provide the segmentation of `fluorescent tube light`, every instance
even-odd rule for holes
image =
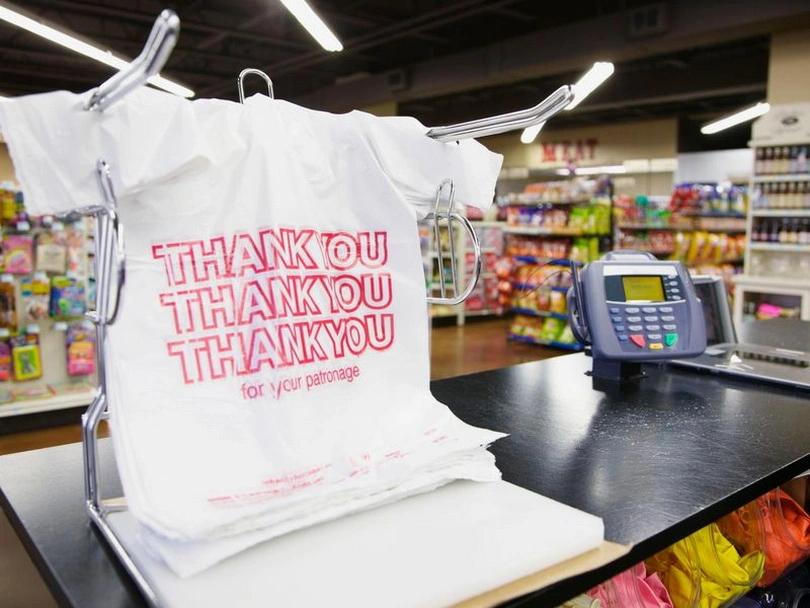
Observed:
[[[522,132],[520,138],[521,142],[525,144],[529,144],[533,142],[545,124],[545,121],[544,121],[536,125],[525,128]]]
[[[584,99],[614,73],[614,64],[610,62],[596,62],[589,71],[583,75],[577,83],[573,85],[574,97],[565,110],[571,110],[581,103]]]
[[[336,52],[343,50],[343,45],[325,23],[314,11],[305,0],[281,0],[281,2],[318,43],[327,51]]]
[[[130,65],[127,61],[113,55],[110,51],[101,49],[93,45],[78,39],[68,34],[30,18],[4,6],[0,6],[0,19],[73,51],[112,67],[119,71]],[[184,97],[194,97],[194,91],[158,75],[149,78],[148,82],[159,88]]]
[[[622,165],[613,165],[611,166],[579,167],[575,171],[577,175],[588,175],[611,174],[621,174],[627,172],[627,168]]]
[[[756,105],[711,123],[704,125],[701,129],[701,133],[706,134],[713,134],[728,128],[747,121],[752,120],[765,114],[770,110],[770,104],[763,102],[756,103]]]

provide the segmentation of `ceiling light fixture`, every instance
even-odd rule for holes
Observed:
[[[708,124],[701,127],[701,134],[713,134],[728,128],[759,117],[767,113],[770,109],[770,105],[766,102],[760,102],[753,106]]]
[[[81,40],[4,6],[0,6],[0,19],[46,39],[61,46],[114,68],[119,71],[128,66],[129,62],[113,55],[111,51],[101,49],[87,42]],[[194,91],[156,74],[148,79],[149,83],[168,92],[185,97],[194,97]]]
[[[555,173],[559,175],[569,176],[573,173],[577,175],[586,176],[591,175],[614,174],[623,174],[628,172],[626,167],[622,165],[608,165],[606,166],[578,167],[572,170],[565,168],[556,169]]]
[[[540,131],[543,127],[545,125],[545,121],[544,121],[536,125],[525,128],[522,132],[520,138],[521,142],[525,144],[531,144],[536,138]]]
[[[327,51],[338,52],[343,50],[343,46],[341,42],[305,0],[280,0],[281,2],[318,43]]]
[[[585,98],[604,82],[614,73],[614,64],[610,62],[596,62],[580,79],[573,87],[574,97],[565,110],[571,110],[581,103]]]
[[[607,165],[609,166],[578,167],[575,171],[576,175],[589,175],[612,174],[620,174],[627,173],[627,168],[622,165]]]

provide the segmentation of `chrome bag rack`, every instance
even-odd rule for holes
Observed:
[[[157,594],[138,568],[106,519],[108,514],[126,509],[125,498],[103,499],[101,490],[98,451],[98,428],[101,421],[109,418],[109,405],[104,352],[108,327],[114,323],[122,303],[123,290],[126,278],[123,227],[118,219],[117,202],[110,173],[114,170],[101,158],[96,166],[101,195],[100,205],[77,209],[66,215],[71,217],[90,216],[94,221],[95,235],[96,311],[87,314],[96,327],[98,355],[98,385],[93,401],[82,417],[82,434],[85,504],[90,518],[149,603],[154,606],[159,606]],[[440,269],[441,296],[427,298],[428,303],[454,305],[464,301],[470,294],[481,272],[481,250],[476,232],[454,200],[455,185],[448,179],[438,186],[433,207],[424,220],[431,222]],[[172,10],[164,10],[158,17],[140,55],[122,70],[91,92],[84,110],[101,112],[158,73],[168,60],[179,36],[180,20]],[[544,100],[528,109],[458,124],[430,128],[426,136],[444,142],[493,135],[536,125],[551,118],[565,108],[574,96],[571,86],[561,86]],[[474,265],[472,279],[462,288],[457,266],[454,239],[454,224],[458,224],[469,235],[474,251]],[[269,77],[259,70],[248,68],[239,73],[237,83],[240,102],[244,101],[244,79],[251,74],[261,77],[267,85],[269,95],[273,98],[273,85]],[[448,232],[450,275],[445,277],[444,251],[440,239],[442,231]]]

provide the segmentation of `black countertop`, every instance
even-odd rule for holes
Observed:
[[[431,383],[434,394],[465,421],[511,434],[491,446],[505,480],[604,518],[607,540],[634,545],[628,555],[598,570],[566,581],[512,603],[553,606],[587,589],[810,468],[810,393],[661,366],[647,366],[645,379],[621,385],[595,386],[587,374],[591,362],[584,354],[575,354]],[[72,606],[140,606],[143,602],[93,530],[84,511],[79,444],[0,457],[0,502],[60,603]],[[117,495],[118,489],[109,443],[102,441],[102,473],[109,495]]]

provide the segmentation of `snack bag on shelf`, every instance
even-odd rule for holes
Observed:
[[[566,314],[566,294],[562,292],[558,291],[550,291],[550,303],[549,310],[556,313],[561,314]]]
[[[7,381],[11,379],[13,371],[11,351],[11,346],[9,340],[10,334],[8,329],[2,328],[0,330],[0,381]]]
[[[38,378],[42,376],[42,370],[39,340],[39,330],[35,327],[29,327],[26,331],[11,339],[11,347],[14,379],[18,381],[30,380]]]
[[[556,318],[548,317],[543,322],[541,333],[541,339],[545,341],[556,341],[561,334],[565,326],[565,321]]]
[[[64,244],[59,242],[55,234],[47,233],[39,234],[36,240],[36,271],[49,272],[60,274],[64,274],[66,270],[68,253],[67,248]]]
[[[31,279],[24,279],[21,283],[21,294],[26,321],[37,321],[48,317],[49,312],[50,290],[50,282],[44,272],[35,272]]]
[[[16,192],[8,182],[4,182],[3,184],[0,184],[0,216],[4,223],[13,219],[16,215],[16,205],[15,198]]]
[[[67,371],[69,376],[89,375],[95,371],[95,331],[93,325],[86,322],[81,322],[69,325],[66,333]]]
[[[15,331],[17,328],[16,305],[16,289],[13,277],[7,274],[3,274],[0,278],[0,328],[6,328]]]
[[[85,291],[83,282],[71,277],[63,276],[58,277],[54,277],[51,282],[50,303],[50,316],[57,318],[68,318],[79,317],[83,315],[86,309]]]
[[[13,274],[26,274],[32,272],[33,268],[33,240],[31,236],[19,234],[7,234],[3,240],[3,248],[4,266],[5,272]]]
[[[566,324],[561,334],[558,336],[557,341],[566,344],[575,344],[576,340],[570,327],[570,325]]]

